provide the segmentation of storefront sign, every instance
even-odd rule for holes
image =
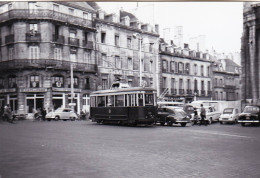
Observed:
[[[22,88],[21,87],[20,92],[47,92],[47,88]]]
[[[10,89],[0,89],[0,93],[7,93],[12,92],[16,92],[16,89],[14,88]]]
[[[68,92],[72,91],[71,90],[71,88],[53,88],[53,91]],[[74,92],[78,92],[76,93],[83,91],[80,89],[75,89],[74,87]]]

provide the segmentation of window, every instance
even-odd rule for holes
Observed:
[[[52,86],[54,87],[58,87],[59,88],[64,86],[64,80],[62,76],[53,76],[52,79]]]
[[[132,38],[131,37],[127,37],[127,48],[131,49],[132,47]]]
[[[85,78],[85,89],[90,89],[90,78]]]
[[[70,61],[73,62],[77,62],[76,59],[76,54],[72,53],[70,55]]]
[[[162,70],[163,72],[167,72],[168,70],[168,62],[165,60],[161,61],[163,62],[162,65]]]
[[[178,65],[178,71],[180,74],[184,73],[184,64],[181,62],[179,62]]]
[[[115,95],[115,105],[116,107],[120,107],[124,106],[124,95]]]
[[[197,78],[196,80],[195,78],[194,83],[194,90],[198,90]]]
[[[175,84],[175,78],[172,78],[171,81],[171,89],[176,89]]]
[[[215,95],[215,100],[218,100],[218,92],[216,90]]]
[[[70,30],[69,37],[72,38],[76,38],[76,31],[74,30]]]
[[[167,88],[166,87],[167,78],[165,77],[163,77],[163,89]]]
[[[91,64],[91,52],[89,51],[85,52],[84,53],[84,62],[88,64]]]
[[[102,78],[102,88],[103,90],[108,88],[107,85],[108,87],[108,82],[107,78]]]
[[[153,94],[145,94],[145,106],[154,105],[154,99]]]
[[[39,59],[39,47],[37,46],[30,46],[29,49],[29,59]]]
[[[115,35],[115,46],[119,46],[119,35]]]
[[[74,9],[69,8],[69,15],[73,16],[74,14]]]
[[[183,79],[179,79],[179,89],[183,89]]]
[[[154,45],[155,44],[151,43],[149,45],[149,52],[153,52]]]
[[[144,106],[143,99],[143,94],[138,94],[138,100],[139,106]]]
[[[150,60],[149,71],[149,72],[153,72],[153,60]]]
[[[201,81],[201,90],[204,91],[204,81]]]
[[[191,88],[190,79],[187,79],[187,89],[190,90]]]
[[[30,87],[33,88],[38,88],[40,85],[40,77],[37,75],[34,75],[30,76]]]
[[[224,86],[223,85],[223,80],[221,78],[219,83],[220,87]]]
[[[105,107],[105,96],[98,96],[97,99],[97,106],[100,107]]]
[[[114,96],[112,95],[110,96],[106,96],[106,106],[109,107],[113,107],[114,105]]]
[[[189,76],[190,72],[190,65],[191,64],[187,63],[185,65],[185,74],[188,74]]]
[[[12,47],[10,48],[8,48],[8,60],[12,60],[13,59],[14,51]]]
[[[212,82],[208,81],[208,85],[207,90],[210,91],[211,91],[211,83]]]
[[[62,52],[61,48],[54,48],[54,59],[58,60],[62,60]]]
[[[74,77],[73,80],[73,86],[74,88],[78,88],[79,86],[79,81],[77,77]],[[71,78],[69,76],[68,80],[67,78],[68,84],[69,89],[71,86]]]
[[[12,76],[8,78],[8,87],[11,88],[15,88],[17,86],[16,83],[16,77],[14,76]]]
[[[84,20],[88,20],[88,13],[87,12],[83,12],[83,18]]]
[[[201,76],[204,76],[204,67],[205,66],[201,65]]]
[[[128,62],[127,63],[128,69],[133,70],[133,61],[131,57],[128,57]]]
[[[106,34],[107,33],[103,32],[101,34],[101,43],[105,43],[106,41]]]
[[[215,86],[218,86],[218,80],[219,79],[215,78]]]
[[[194,64],[194,75],[197,75],[198,70],[197,65],[198,64]]]
[[[32,23],[34,24],[29,24],[29,29],[30,35],[35,35],[38,31],[38,24]]]
[[[99,61],[99,65],[104,67],[108,67],[107,57],[106,54],[102,53],[101,56],[101,61]]]
[[[175,63],[176,62],[172,61],[170,63],[170,70],[173,74],[175,70]]]
[[[209,77],[210,75],[210,67],[208,65],[207,69],[207,73]]]
[[[117,69],[121,69],[122,65],[121,67],[121,61],[119,56],[115,56],[115,64]]]

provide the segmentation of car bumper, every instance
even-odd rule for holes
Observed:
[[[260,121],[258,120],[238,120],[238,123],[260,123]]]
[[[175,123],[189,123],[189,121],[175,121]]]

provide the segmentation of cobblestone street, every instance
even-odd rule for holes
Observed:
[[[190,124],[186,127],[175,126],[129,127],[110,125],[100,125],[87,121],[71,121],[45,122],[17,121],[16,124],[0,123],[0,178],[39,178],[52,177],[73,178],[77,177],[92,178],[119,178],[123,177],[134,178],[140,177],[144,178],[188,177],[260,177],[260,137],[260,127],[242,127],[239,125],[221,125],[217,123],[207,126],[191,126]]]

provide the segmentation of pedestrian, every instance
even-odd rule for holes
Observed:
[[[194,125],[198,124],[198,113],[196,108],[194,108],[194,116],[193,125]]]
[[[11,109],[9,105],[6,105],[4,108],[4,117],[8,122],[13,123],[13,120],[12,113]]]
[[[47,109],[43,108],[41,114],[42,114],[42,118],[44,122],[45,120],[46,114],[46,110]]]
[[[206,117],[206,110],[203,106],[203,104],[201,104],[200,115],[201,118],[200,125],[203,124],[206,126],[207,124],[205,119]]]

